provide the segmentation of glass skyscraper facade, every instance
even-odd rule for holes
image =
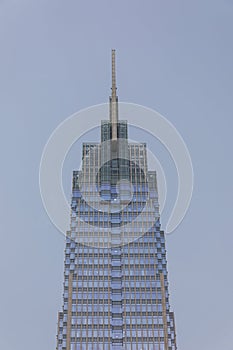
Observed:
[[[73,185],[71,209],[71,225],[66,237],[63,306],[58,316],[57,350],[123,350],[176,350],[174,315],[170,308],[169,302],[165,238],[160,223],[156,172],[148,170],[146,143],[129,143],[127,122],[118,120],[118,99],[116,95],[115,72],[115,51],[112,50],[112,94],[110,98],[110,119],[101,122],[101,143],[83,143],[83,154],[82,169],[73,173]]]

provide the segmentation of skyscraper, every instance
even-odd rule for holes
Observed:
[[[159,211],[156,171],[148,171],[146,143],[129,143],[128,138],[127,121],[118,119],[118,99],[116,91],[115,52],[112,49],[112,91],[110,99],[110,120],[101,121],[101,143],[84,143],[82,151],[82,171],[74,171],[71,210],[71,225],[66,237],[63,306],[58,318],[57,350],[116,350],[120,349],[135,350],[176,350],[174,315],[170,310],[168,288],[167,268],[164,233],[161,229]]]

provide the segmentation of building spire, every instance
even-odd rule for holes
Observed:
[[[110,99],[110,119],[112,126],[112,140],[117,140],[117,132],[118,114],[118,98],[116,92],[117,89],[116,84],[116,73],[115,54],[115,49],[112,49],[112,87],[111,89],[112,91]]]
[[[117,91],[116,84],[116,70],[115,55],[115,51],[113,48],[112,53],[112,101],[115,102],[116,102],[116,89]]]

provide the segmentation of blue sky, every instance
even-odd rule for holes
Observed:
[[[188,213],[182,223],[173,234],[167,237],[167,245],[171,303],[176,315],[178,349],[232,350],[233,330],[232,237],[232,135],[233,49],[232,42],[233,20],[233,4],[231,0],[163,1],[84,1],[41,0],[37,2],[4,0],[0,3],[0,43],[1,47],[0,64],[1,168],[0,269],[2,285],[0,303],[0,348],[26,350],[55,349],[57,313],[61,306],[63,271],[64,238],[54,227],[44,211],[39,193],[38,176],[39,162],[44,145],[54,128],[68,116],[83,108],[108,101],[110,90],[110,48],[117,48],[117,79],[119,100],[147,106],[156,110],[172,122],[182,135],[189,149],[194,166],[195,184],[192,202]],[[158,157],[163,165],[168,179],[169,201],[165,210],[163,221],[172,207],[177,183],[174,170],[165,152],[158,147]],[[71,170],[79,164],[80,150],[79,146],[72,150],[65,163],[63,180],[68,198],[71,185]]]

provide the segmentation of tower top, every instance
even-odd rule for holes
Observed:
[[[115,53],[115,49],[112,49],[112,87],[111,89],[112,91],[110,99],[110,119],[112,126],[112,140],[116,141],[117,139],[117,133],[118,113],[118,97],[116,93],[117,88],[116,85],[116,70]]]
[[[111,87],[112,91],[112,101],[115,102],[116,102],[116,89],[117,91],[116,82],[116,70],[115,53],[115,49],[112,49],[112,89]]]

